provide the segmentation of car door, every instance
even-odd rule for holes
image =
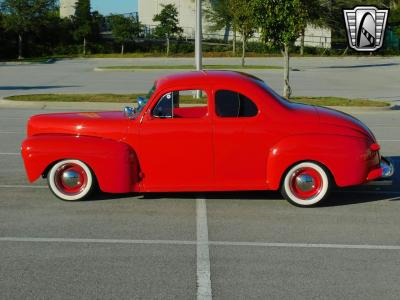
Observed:
[[[216,88],[214,92],[214,146],[215,178],[216,184],[222,188],[235,190],[258,189],[262,189],[266,187],[266,160],[269,144],[265,134],[265,121],[260,111],[260,105],[253,99],[241,92],[229,89],[220,89]]]
[[[193,90],[174,90],[164,91],[152,107],[146,112],[140,125],[139,134],[140,138],[139,145],[139,161],[142,172],[142,190],[147,191],[179,191],[202,190],[213,184],[212,143],[212,125],[208,105],[207,91]],[[200,103],[186,105],[187,100]]]

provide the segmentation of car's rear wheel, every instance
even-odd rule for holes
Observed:
[[[95,183],[94,177],[91,170],[83,161],[69,159],[67,160],[63,160],[52,166],[47,175],[48,184],[51,191],[59,198],[66,201],[71,201],[82,200],[89,196],[92,191],[93,191]]]
[[[320,203],[327,198],[332,184],[332,180],[328,171],[322,166],[313,162],[302,162],[295,165],[289,169],[284,178],[281,189],[281,192],[285,199],[297,206],[306,207],[313,206]]]

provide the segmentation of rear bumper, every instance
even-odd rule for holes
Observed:
[[[394,173],[394,169],[393,165],[389,160],[384,157],[381,157],[381,161],[379,167],[370,171],[368,174],[367,179],[367,181],[369,181],[381,178],[386,178],[391,177]]]
[[[382,178],[387,178],[393,176],[394,172],[394,168],[393,164],[389,160],[384,157],[381,157],[380,168],[381,166],[382,172]]]

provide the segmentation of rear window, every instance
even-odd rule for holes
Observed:
[[[249,117],[255,117],[258,113],[258,109],[255,103],[247,97],[240,93],[228,90],[220,90],[216,92],[215,102],[217,116],[226,118]]]

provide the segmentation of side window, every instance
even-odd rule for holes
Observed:
[[[257,115],[258,113],[258,109],[255,103],[251,100],[245,96],[241,94],[239,94],[240,102],[240,110],[239,117],[253,117]]]
[[[173,116],[173,93],[168,93],[164,95],[163,95],[154,108],[152,112],[152,113],[154,117],[163,118],[172,118]]]
[[[200,90],[180,90],[167,93],[163,95],[154,107],[152,111],[153,117],[160,118],[201,118],[207,115],[208,111],[208,99],[207,95],[204,91]]]
[[[225,90],[220,90],[216,92],[215,100],[216,108],[216,114],[220,117],[228,117],[232,118],[241,117],[252,117],[258,115],[258,109],[254,102],[245,96],[239,93],[233,91]]]

